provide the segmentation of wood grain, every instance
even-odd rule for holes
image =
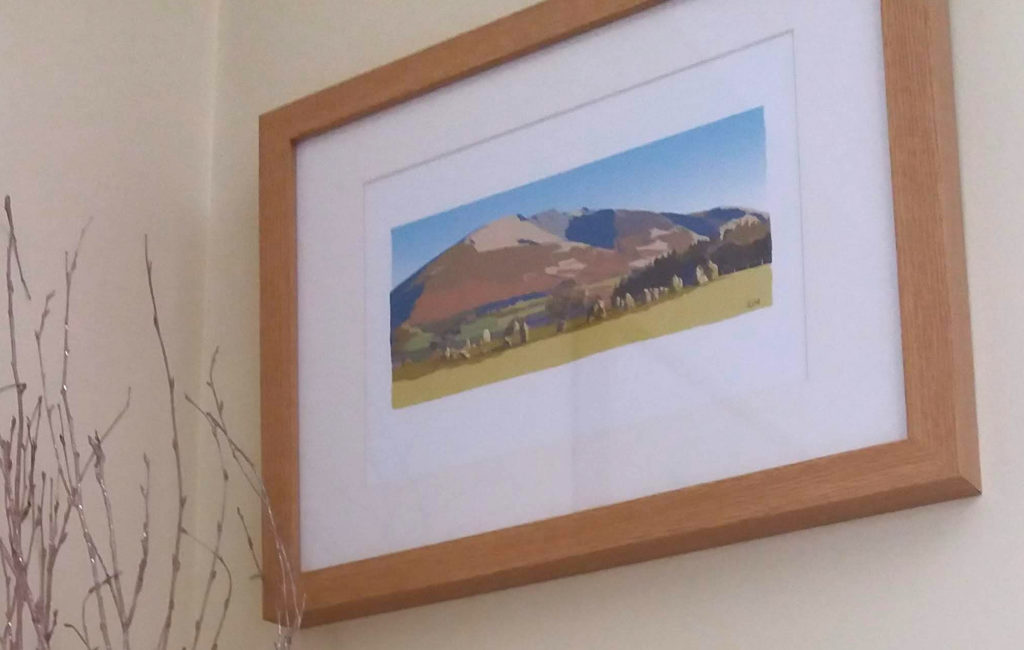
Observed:
[[[297,316],[296,222],[294,213],[295,179],[295,161],[290,139],[261,128],[259,159],[260,206],[259,235],[260,256],[261,434],[261,471],[276,518],[279,533],[295,567],[299,567],[299,512]],[[271,621],[276,615],[279,592],[273,587],[281,583],[281,575],[273,544],[269,518],[264,514],[262,528],[264,617]]]
[[[944,0],[884,0],[882,15],[895,220],[909,437],[940,447],[980,491],[973,370],[952,70],[952,59],[948,3]]]
[[[947,0],[882,0],[882,14],[907,413],[908,440],[840,454],[407,551],[304,573],[300,585],[308,599],[308,626],[544,580],[979,493],[980,483],[952,76]],[[550,0],[265,114],[260,121],[261,364],[263,472],[292,561],[299,563],[298,410],[294,143],[656,4],[658,0]],[[264,543],[264,616],[272,620],[277,606],[272,545]]]

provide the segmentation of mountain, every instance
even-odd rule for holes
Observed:
[[[716,208],[700,213],[682,214],[637,210],[584,208],[574,212],[548,210],[529,217],[516,214],[495,219],[456,242],[400,284],[391,293],[391,330],[404,324],[417,327],[447,321],[467,312],[481,313],[525,299],[545,295],[570,281],[601,297],[609,297],[616,281],[633,270],[647,267],[657,258],[673,252],[680,253],[701,242],[744,246],[768,233],[770,226],[767,214],[741,208]]]

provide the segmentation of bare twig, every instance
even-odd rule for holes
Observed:
[[[14,229],[14,225],[13,214],[11,204],[11,199],[9,195],[5,195],[4,200],[4,208],[8,224],[12,248],[16,262],[20,283],[27,298],[31,301],[31,295],[24,274],[16,236]]]
[[[65,623],[64,627],[73,631],[84,646],[88,650],[93,650],[93,646],[91,646],[81,630],[77,627],[70,623]]]
[[[140,539],[141,553],[136,575],[136,579],[131,602],[127,615],[127,626],[130,627],[135,615],[138,602],[143,589],[145,576],[148,564],[149,554],[150,501],[150,483],[151,465],[148,455],[144,454],[143,458],[146,476],[145,483],[139,487],[144,505],[144,517]]]
[[[177,503],[177,519],[171,563],[171,573],[165,618],[157,646],[158,650],[167,650],[175,606],[175,597],[181,565],[180,555],[181,551],[181,541],[184,529],[183,524],[186,502],[183,479],[178,426],[176,411],[176,401],[175,380],[172,374],[160,322],[153,280],[153,265],[149,255],[148,236],[144,241],[144,247],[147,278],[153,313],[153,324],[160,347],[167,383],[171,421],[172,443],[176,474],[178,498]]]
[[[254,578],[263,579],[263,572],[261,564],[255,549],[254,543],[247,524],[240,507],[236,507],[237,514],[246,538],[247,545],[251,555],[256,571]]]

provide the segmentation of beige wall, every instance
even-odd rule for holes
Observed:
[[[102,2],[5,3],[0,12],[0,191],[15,195],[29,267],[42,269],[33,279],[38,291],[61,282],[58,251],[71,246],[84,217],[96,215],[82,262],[79,341],[73,341],[82,368],[94,369],[79,385],[83,417],[100,418],[114,410],[121,395],[108,387],[131,383],[137,395],[122,457],[137,464],[137,451],[149,445],[167,469],[166,431],[148,426],[166,415],[148,320],[139,248],[143,231],[153,239],[172,355],[185,386],[200,386],[200,355],[221,344],[221,376],[231,424],[252,450],[258,448],[257,116],[266,110],[528,4],[525,0],[360,0],[338,1]],[[1024,221],[1017,213],[1024,200],[1024,44],[1024,5],[1017,0],[953,0],[957,86],[985,497],[925,508],[310,630],[300,637],[303,648],[787,648],[1017,648],[1024,637],[1024,500],[1021,377],[1024,347],[1016,344],[1024,312],[1019,250],[1024,239]],[[258,588],[236,569],[236,608],[222,648],[269,647],[271,627],[256,623]],[[192,484],[204,492],[194,505],[207,523],[217,503],[206,453]],[[236,564],[247,561],[245,546],[236,537],[228,552]],[[127,504],[137,497],[129,482],[115,495]],[[132,548],[134,532],[125,527],[123,546]],[[165,498],[174,485],[166,479],[159,489]]]

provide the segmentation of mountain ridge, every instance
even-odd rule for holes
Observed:
[[[459,239],[397,285],[391,292],[391,330],[403,325],[417,326],[447,319],[488,304],[505,304],[521,296],[546,295],[567,281],[587,288],[598,297],[610,296],[614,281],[671,253],[682,253],[697,244],[723,245],[727,240],[749,242],[771,233],[768,213],[746,208],[723,206],[689,214],[615,208],[590,209],[585,207],[573,212],[550,209],[528,216],[510,213],[492,220]]]

